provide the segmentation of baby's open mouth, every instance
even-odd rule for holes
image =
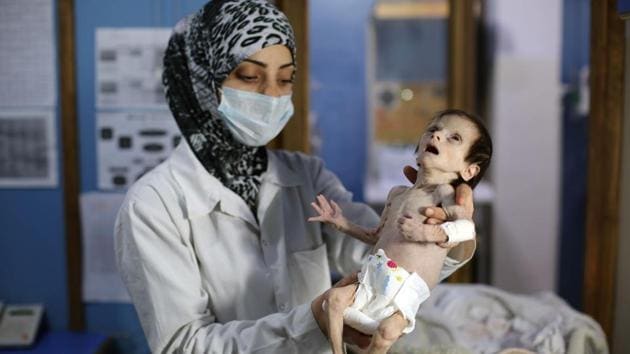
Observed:
[[[428,152],[437,155],[439,155],[439,153],[438,149],[434,146],[430,144],[427,144],[426,149],[425,147],[425,152]]]

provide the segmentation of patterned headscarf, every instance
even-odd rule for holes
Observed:
[[[284,45],[290,50],[295,64],[295,43],[293,30],[285,15],[265,0],[213,0],[206,4],[200,11],[181,20],[175,27],[164,56],[163,80],[168,104],[184,137],[205,169],[245,201],[256,216],[256,208],[261,176],[267,169],[267,152],[265,147],[249,147],[237,141],[222,121],[218,111],[218,90],[229,74],[246,58],[266,47],[278,44]]]

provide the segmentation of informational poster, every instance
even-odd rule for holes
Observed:
[[[135,108],[165,108],[166,106],[161,78],[163,57],[172,28],[98,28],[96,32],[96,103],[98,109],[105,109],[120,108],[124,109]]]
[[[83,253],[83,301],[88,302],[130,302],[129,296],[118,272],[115,261],[114,240],[114,228],[116,216],[124,198],[124,194],[112,193],[98,193],[94,192],[82,194],[80,199]]]
[[[115,189],[125,189],[147,172],[167,158],[180,140],[180,132],[169,110],[158,110],[156,111],[128,112],[101,112],[97,114],[97,134],[96,138],[98,159],[98,185],[100,189],[108,190]]]
[[[55,37],[56,32],[53,23],[53,0],[0,0],[0,107],[53,107],[56,103]]]
[[[2,110],[0,114],[0,187],[54,187],[58,183],[56,142],[54,128],[54,113],[50,111]]]

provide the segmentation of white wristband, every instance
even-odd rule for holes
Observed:
[[[469,220],[463,219],[458,219],[460,220],[445,222],[439,226],[444,230],[448,237],[448,243],[465,241],[475,239],[475,226],[473,222]]]

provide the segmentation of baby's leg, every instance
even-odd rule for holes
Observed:
[[[345,309],[352,305],[354,299],[354,295],[357,288],[357,284],[351,284],[346,286],[333,288],[329,290],[329,295],[327,301],[327,309],[326,309],[328,321],[328,334],[334,354],[343,354],[343,341],[342,337],[343,331],[343,316]]]
[[[371,344],[368,349],[368,354],[373,354],[386,353],[388,350],[401,335],[403,331],[408,324],[408,321],[404,318],[400,312],[396,312],[396,313],[382,321],[379,325],[378,330],[374,333]]]

